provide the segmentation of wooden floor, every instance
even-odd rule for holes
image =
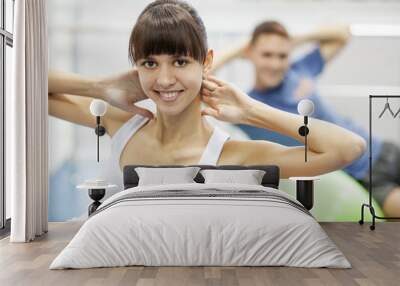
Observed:
[[[50,223],[49,233],[31,243],[9,243],[9,237],[0,241],[0,286],[35,285],[66,285],[70,286],[81,285],[166,285],[170,286],[187,285],[303,285],[400,285],[400,222],[379,222],[375,231],[370,231],[368,224],[361,226],[356,223],[325,223],[321,224],[331,238],[343,252],[354,268],[348,270],[338,269],[313,269],[282,267],[128,267],[75,270],[48,270],[49,265],[59,252],[63,249],[82,224],[76,223]]]

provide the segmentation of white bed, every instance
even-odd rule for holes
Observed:
[[[136,265],[157,266],[275,266],[350,268],[349,262],[307,210],[293,198],[281,191],[268,187],[255,185],[186,183],[179,184],[148,186],[137,186],[118,193],[107,199],[99,208],[84,224],[72,240],[50,265],[51,269],[105,267]]]

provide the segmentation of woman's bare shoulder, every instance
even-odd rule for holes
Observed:
[[[128,112],[127,112],[113,106],[109,105],[107,109],[107,111],[104,117],[104,124],[108,135],[113,136],[119,128],[120,128],[136,114]]]

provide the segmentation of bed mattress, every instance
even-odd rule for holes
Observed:
[[[117,193],[109,198],[88,218],[74,237],[50,265],[50,269],[108,267],[136,265],[153,266],[277,266],[351,268],[350,263],[309,212],[291,196],[277,189],[255,185],[233,184],[211,184],[190,183],[185,184],[138,186]]]

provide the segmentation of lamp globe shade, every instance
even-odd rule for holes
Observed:
[[[302,99],[298,104],[297,109],[299,114],[305,116],[310,116],[314,111],[314,105],[312,101],[308,99]]]
[[[92,101],[90,105],[90,111],[92,115],[97,116],[103,116],[106,112],[107,108],[107,104],[103,100],[97,99],[92,100]]]

